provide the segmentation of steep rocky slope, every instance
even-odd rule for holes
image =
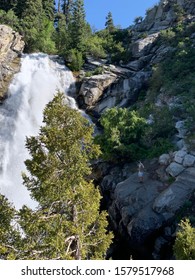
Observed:
[[[11,28],[7,26],[4,25],[0,25],[0,101],[5,98],[5,97],[7,90],[8,85],[14,73],[18,72],[20,66],[19,59],[20,56],[24,48],[24,43],[21,36]]]
[[[176,145],[171,153],[162,155],[159,159],[145,161],[146,171],[144,185],[138,183],[136,164],[120,163],[112,165],[104,162],[97,167],[101,175],[97,179],[104,196],[104,205],[108,210],[112,227],[119,238],[124,241],[129,255],[133,252],[135,257],[160,259],[165,258],[173,258],[172,249],[179,220],[185,216],[186,205],[191,205],[188,215],[194,217],[195,211],[194,206],[195,184],[195,148],[187,143],[187,139],[190,132],[185,126],[185,121],[180,114],[174,115],[176,133],[172,139]],[[186,26],[191,26],[195,21],[195,1],[181,0],[165,0],[156,5],[152,9],[148,10],[145,19],[132,27],[133,33],[133,39],[130,46],[131,52],[131,58],[128,63],[117,66],[102,64],[105,74],[97,75],[84,79],[79,95],[83,107],[92,112],[98,117],[104,110],[115,106],[122,107],[128,107],[135,103],[143,89],[147,92],[146,99],[150,97],[150,93],[147,89],[150,78],[153,74],[153,68],[175,52],[175,47],[159,40],[162,30],[167,30],[181,23]],[[163,109],[163,106],[178,106],[182,112],[182,103],[176,92],[170,97],[163,86],[159,88],[153,101],[155,105]],[[187,39],[192,48],[194,44],[194,33],[189,33]]]
[[[96,113],[101,114],[106,108],[110,108],[116,106],[123,107],[127,107],[136,101],[141,90],[147,86],[148,81],[152,74],[152,67],[165,59],[167,55],[174,51],[174,48],[165,42],[157,43],[161,30],[164,30],[176,25],[179,21],[184,22],[189,24],[195,21],[195,2],[187,0],[161,0],[158,5],[155,6],[147,11],[145,19],[131,27],[131,29],[133,36],[129,49],[131,52],[131,57],[129,62],[125,64],[121,62],[120,67],[115,65],[105,65],[105,63],[99,63],[98,66],[102,66],[104,70],[104,74],[93,76],[88,78],[84,78],[79,94],[78,99],[80,106]],[[93,62],[89,61],[94,67]]]

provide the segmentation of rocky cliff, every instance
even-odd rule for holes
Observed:
[[[195,195],[195,150],[188,146],[185,141],[188,133],[184,125],[184,121],[178,115],[175,119],[175,127],[177,131],[175,138],[177,149],[170,154],[164,154],[160,158],[145,162],[146,172],[143,185],[138,182],[136,164],[131,164],[113,165],[106,163],[99,164],[98,169],[100,173],[99,182],[104,197],[104,201],[109,214],[112,227],[117,235],[126,243],[125,248],[128,252],[130,257],[131,250],[135,253],[134,257],[161,259],[172,258],[173,256],[171,252],[179,220],[185,216],[185,212],[189,204],[191,216],[195,215],[194,199]],[[161,41],[159,45],[158,39],[162,29],[163,31],[175,25],[179,22],[190,25],[195,22],[195,1],[183,0],[164,0],[147,11],[145,19],[132,27],[133,35],[133,39],[129,47],[131,50],[131,57],[128,63],[118,66],[101,64],[104,70],[103,74],[84,79],[79,93],[79,97],[83,106],[99,115],[105,110],[114,106],[123,107],[127,107],[136,102],[142,89],[148,86],[148,82],[153,72],[153,67],[157,65],[174,52],[174,48],[166,42]],[[160,89],[156,97],[156,105],[160,107],[164,105],[169,106],[172,102],[170,98],[166,100],[166,95]],[[188,34],[192,44],[194,36],[193,34]]]
[[[146,16],[143,21],[141,21],[136,25],[133,28],[135,32],[146,32],[150,34],[153,33],[157,32],[161,30],[169,28],[183,18],[185,20],[192,20],[195,16],[195,11],[194,0],[161,0],[160,2],[150,9],[149,8],[146,12]]]
[[[127,107],[136,101],[141,90],[146,87],[149,79],[152,73],[152,67],[163,60],[163,59],[175,49],[165,43],[157,44],[157,40],[161,31],[169,28],[177,24],[179,22],[195,22],[195,1],[185,0],[161,0],[160,2],[146,12],[146,17],[140,22],[131,27],[131,29],[133,36],[129,49],[131,52],[131,56],[128,63],[125,64],[121,62],[120,67],[119,66],[102,63],[97,64],[104,68],[104,74],[94,76],[84,79],[80,90],[78,99],[80,106],[96,113],[101,114],[106,108],[110,108],[115,106],[122,107]],[[95,63],[93,61],[89,61],[90,65],[95,67]]]
[[[24,43],[21,36],[11,28],[7,26],[4,25],[0,25],[0,101],[5,98],[7,90],[8,85],[13,75],[14,74],[19,71],[20,64],[19,62],[19,58],[24,48]]]

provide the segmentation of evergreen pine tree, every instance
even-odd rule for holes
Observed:
[[[112,13],[110,12],[109,12],[106,18],[105,28],[106,26],[106,29],[110,32],[108,33],[112,33],[114,30],[115,29],[113,21]]]
[[[15,257],[18,251],[17,250],[17,246],[16,246],[20,240],[20,236],[18,232],[14,228],[14,221],[16,212],[15,210],[8,201],[3,195],[0,195],[0,259],[15,259]]]
[[[45,14],[45,10],[43,9],[43,5],[42,0],[26,0],[25,5],[25,7],[22,14],[21,27],[21,32],[24,36],[25,41],[26,45],[26,51],[28,52],[37,51],[41,51],[50,53],[55,51],[55,46],[52,37],[54,32],[53,21],[48,18],[53,16],[48,14],[47,11],[50,11],[49,7],[51,8],[51,4],[47,9]],[[45,4],[46,6],[46,2],[44,2]]]
[[[25,7],[22,14],[21,28],[21,32],[24,36],[26,45],[26,50],[29,51],[34,51],[36,50],[37,42],[37,38],[41,29],[42,25],[43,17],[43,13],[42,0],[26,0],[25,5]]]
[[[65,16],[66,20],[66,24],[69,25],[69,23],[70,23],[73,10],[74,0],[63,0],[62,3],[62,9],[63,13]]]
[[[62,13],[58,13],[57,28],[56,26],[55,39],[56,46],[59,55],[63,55],[65,58],[67,50],[70,48],[70,37],[67,26],[66,21],[65,15]]]
[[[21,225],[25,233],[20,258],[27,259],[103,259],[107,249],[111,242],[112,235],[106,232],[107,222],[105,212],[99,213],[100,201],[100,194],[98,189],[94,187],[91,181],[87,179],[91,172],[89,161],[99,154],[99,147],[93,143],[92,134],[92,128],[86,119],[81,116],[79,112],[68,107],[65,103],[63,94],[57,94],[51,102],[46,107],[44,111],[44,126],[41,128],[38,136],[28,138],[26,145],[32,157],[25,164],[31,176],[23,175],[25,185],[31,193],[32,197],[38,201],[40,206],[38,211],[33,211],[25,207],[20,211]]]
[[[74,4],[73,15],[72,21],[71,24],[71,34],[72,44],[72,48],[82,51],[84,50],[84,45],[86,34],[86,25],[85,16],[84,1],[82,0],[76,0]]]
[[[43,10],[44,10],[46,15],[49,20],[53,22],[54,20],[55,5],[55,1],[53,0],[42,0]]]
[[[0,9],[1,9],[7,12],[7,11],[11,9],[15,6],[15,2],[16,2],[18,1],[10,0],[1,0],[0,3]]]
[[[24,0],[17,0],[16,3],[15,8],[14,6],[14,11],[16,15],[20,18],[22,18],[22,15],[26,7],[26,2],[28,1]]]

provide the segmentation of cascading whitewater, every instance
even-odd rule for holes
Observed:
[[[6,196],[14,205],[17,209],[21,208],[24,204],[32,208],[36,207],[37,203],[32,200],[27,189],[23,186],[21,172],[26,171],[24,163],[25,159],[29,158],[29,155],[25,145],[26,136],[33,136],[38,134],[39,128],[42,123],[43,111],[46,104],[51,101],[54,95],[58,90],[67,94],[69,90],[74,90],[74,79],[71,71],[70,71],[62,64],[58,60],[54,55],[53,57],[43,54],[33,54],[29,55],[23,55],[21,63],[21,69],[19,73],[14,76],[8,92],[9,96],[2,106],[0,106],[0,193]],[[72,108],[76,108],[76,104],[74,99],[67,96],[67,101]]]

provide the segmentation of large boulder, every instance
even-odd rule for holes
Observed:
[[[191,168],[188,168],[179,175],[174,183],[167,189],[162,192],[155,200],[153,206],[153,210],[156,212],[165,216],[168,214],[169,217],[173,217],[177,214],[176,213],[190,197],[194,192],[195,190],[195,168],[193,167],[189,167]]]
[[[195,156],[188,154],[187,155],[186,154],[184,158],[183,165],[185,167],[190,167],[194,166],[195,160]]]
[[[150,70],[146,71],[142,70],[137,72],[134,72],[126,68],[121,69],[120,67],[110,67],[110,71],[104,74],[92,76],[88,78],[84,78],[79,92],[78,99],[80,107],[89,110],[94,110],[98,115],[102,113],[105,109],[115,107],[115,106],[122,107],[126,107],[130,104],[136,101],[138,96],[141,89],[147,82],[151,74]]]
[[[128,225],[127,230],[129,235],[131,239],[131,243],[135,244],[140,245],[144,244],[149,238],[160,229],[161,229],[165,222],[164,216],[155,212],[154,212],[150,204],[143,209],[132,219]]]
[[[159,35],[159,33],[154,33],[156,34],[152,34],[143,39],[140,39],[136,41],[132,44],[132,56],[135,58],[139,58],[148,54],[150,51],[153,45],[152,45],[153,43]]]
[[[117,185],[114,191],[113,198],[113,202],[110,206],[108,210],[111,219],[115,227],[118,227],[119,232],[123,235],[123,228],[125,227],[127,231],[132,242],[143,243],[148,236],[155,230],[155,226],[153,223],[153,218],[151,218],[152,226],[149,220],[151,216],[151,211],[154,199],[159,195],[163,188],[163,183],[156,180],[150,179],[147,173],[144,176],[144,184],[139,183],[137,173],[133,173],[135,174],[130,175],[128,179],[118,184]],[[141,220],[146,219],[145,215],[148,216],[147,223],[140,223]],[[142,234],[137,234],[142,224]],[[153,213],[153,215],[158,216],[158,214]],[[147,228],[151,228],[150,232]],[[144,218],[142,214],[144,214]]]
[[[176,130],[177,128],[178,133],[177,137],[179,138],[183,138],[181,139],[185,138],[188,131],[186,127],[186,122],[182,120],[178,121],[177,121],[175,125]]]
[[[129,239],[131,245],[134,244],[138,247],[148,242],[156,233],[158,235],[159,230],[163,231],[163,229],[173,223],[177,216],[178,211],[192,195],[195,191],[195,167],[185,169],[177,178],[176,181],[169,186],[165,185],[161,182],[153,179],[146,173],[144,177],[144,183],[139,183],[138,180],[137,173],[132,174],[125,180],[119,183],[114,187],[112,197],[112,202],[109,206],[108,212],[114,228],[117,231],[124,237],[126,233],[126,238]],[[106,179],[110,179],[110,177]]]
[[[20,66],[19,59],[20,56],[24,48],[24,42],[22,39],[21,35],[8,26],[2,25],[0,25],[0,100],[4,99],[4,98],[6,94],[8,85],[14,73],[18,72]]]
[[[167,167],[166,172],[173,177],[176,177],[177,176],[185,169],[182,165],[175,162],[173,162]]]
[[[187,152],[182,150],[180,150],[175,153],[174,161],[180,164],[182,164],[184,160],[184,158],[187,154]]]
[[[111,73],[107,74],[95,75],[89,78],[85,78],[83,81],[82,86],[81,86],[79,95],[83,97],[85,105],[87,106],[91,106],[95,105],[103,93],[104,89],[105,89],[117,79],[117,77],[115,74]]]

